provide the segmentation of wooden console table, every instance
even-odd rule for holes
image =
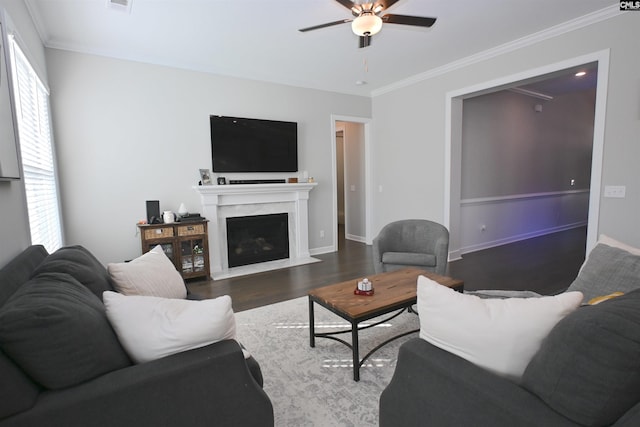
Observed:
[[[142,252],[145,253],[157,245],[160,245],[167,256],[173,263],[184,279],[189,279],[199,277],[209,278],[210,274],[208,241],[207,220],[189,222],[165,224],[139,224],[141,238]]]

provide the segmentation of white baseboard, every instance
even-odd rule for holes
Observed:
[[[462,259],[462,254],[461,250],[457,250],[453,251],[450,251],[448,255],[448,262],[455,261]]]
[[[333,245],[329,246],[322,247],[316,248],[310,248],[310,254],[313,255],[317,255],[334,252],[338,249]]]
[[[351,234],[346,234],[345,237],[345,239],[355,241],[362,243],[366,243],[366,241],[365,237],[353,235]]]
[[[462,248],[457,251],[453,251],[449,253],[450,261],[460,259],[463,254],[474,252],[516,242],[559,232],[585,226],[587,225],[587,221],[582,221],[577,223],[569,224],[551,228],[539,230],[523,234],[511,236],[504,238]]]

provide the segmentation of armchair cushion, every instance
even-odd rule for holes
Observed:
[[[436,265],[436,259],[435,255],[422,253],[398,252],[386,252],[382,254],[382,262],[386,264],[408,265],[421,266],[430,266],[432,267]]]
[[[84,286],[68,274],[60,273],[43,273],[24,284],[0,310],[0,343],[3,351],[37,382],[48,389],[58,389],[75,385],[111,371],[125,367],[131,364],[108,321],[101,301]]]
[[[640,289],[593,306],[583,306],[559,322],[549,335],[526,369],[523,378],[523,386],[537,395],[551,407],[565,416],[585,426],[598,426],[609,425],[616,421],[640,400]]]

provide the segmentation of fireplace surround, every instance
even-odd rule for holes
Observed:
[[[194,186],[194,190],[200,195],[203,215],[209,220],[209,247],[211,272],[213,279],[219,279],[238,276],[321,261],[310,256],[309,250],[308,209],[309,193],[318,183],[308,183],[212,185]],[[288,213],[289,258],[247,265],[230,267],[229,263],[226,219],[246,216]]]

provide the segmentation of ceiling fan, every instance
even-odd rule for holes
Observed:
[[[355,34],[359,36],[359,47],[363,48],[371,45],[371,37],[379,32],[382,28],[383,23],[399,24],[406,25],[426,27],[431,27],[435,22],[437,18],[390,14],[379,16],[383,11],[395,4],[399,0],[366,0],[362,1],[340,0],[335,0],[342,5],[351,10],[352,14],[355,18],[351,19],[345,19],[300,29],[300,33],[319,29],[350,22],[352,23],[352,29]]]

